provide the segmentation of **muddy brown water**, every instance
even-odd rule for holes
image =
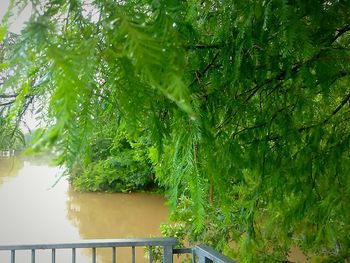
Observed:
[[[168,213],[164,198],[158,195],[140,193],[134,194],[82,193],[74,192],[65,177],[57,182],[62,171],[56,167],[51,167],[45,162],[31,161],[12,158],[0,160],[0,244],[6,245],[13,244],[73,242],[90,239],[143,238],[153,236],[160,236],[159,225],[167,221]],[[98,263],[111,263],[111,249],[97,249]],[[117,249],[117,262],[131,262],[131,249]],[[56,263],[63,263],[70,262],[72,253],[68,250],[58,250]],[[77,250],[77,262],[91,262],[91,250]],[[50,251],[39,251],[36,257],[38,263],[51,261]],[[16,262],[23,263],[30,261],[30,251],[16,253]],[[136,249],[137,262],[145,262],[143,249]],[[0,252],[0,262],[10,262],[8,253]]]

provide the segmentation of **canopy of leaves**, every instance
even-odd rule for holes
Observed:
[[[315,253],[337,262],[350,258],[350,199],[349,104],[350,1],[300,0],[291,1],[269,0],[225,1],[219,0],[187,1],[137,0],[123,1],[101,0],[58,0],[45,2],[34,0],[17,0],[15,6],[33,5],[33,14],[19,37],[12,56],[6,64],[12,76],[3,86],[2,91],[10,87],[19,95],[11,108],[13,116],[18,115],[31,97],[41,101],[48,120],[47,127],[37,135],[32,147],[36,151],[55,146],[61,153],[60,162],[72,168],[76,162],[91,158],[91,139],[102,129],[111,129],[116,136],[123,130],[128,141],[146,145],[159,183],[169,189],[169,196],[175,208],[179,199],[185,200],[190,212],[186,217],[193,240],[211,240],[217,248],[228,249],[232,241],[237,244],[228,251],[242,262],[286,261],[290,247],[297,244],[308,255]]]

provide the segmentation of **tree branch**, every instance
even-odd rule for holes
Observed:
[[[223,47],[223,45],[221,44],[192,44],[194,45],[188,44],[190,45],[185,45],[184,48],[187,49],[218,49]]]
[[[233,139],[236,136],[244,132],[249,130],[253,130],[257,128],[263,127],[272,122],[278,115],[278,114],[287,109],[290,107],[294,107],[294,105],[291,105],[284,107],[275,112],[272,116],[270,120],[259,123],[252,126],[243,128],[240,130],[233,133],[232,133],[230,137]]]
[[[335,36],[332,40],[331,43],[334,43],[337,39],[350,30],[350,24],[345,25],[343,28],[342,28],[338,30],[337,29],[337,34]]]
[[[341,102],[332,113],[331,115],[326,118],[323,122],[323,123],[327,123],[331,118],[337,114],[350,99],[350,91],[343,99]]]
[[[211,61],[202,72],[199,73],[196,77],[191,83],[189,86],[190,87],[194,85],[195,83],[199,81],[202,76],[206,73],[215,62],[219,54],[219,52],[217,52]]]
[[[304,126],[297,129],[299,133],[306,131],[319,126],[328,124],[329,120],[339,112],[344,106],[344,105],[350,101],[350,91],[343,99],[333,112],[325,119],[324,120],[317,123],[312,124],[308,126]],[[275,134],[272,136],[269,135],[263,138],[257,139],[256,139],[248,143],[248,144],[252,144],[258,142],[273,141],[277,140],[281,138],[281,136],[277,134]],[[253,129],[257,128],[262,127],[268,123],[261,123],[254,126],[245,128],[231,135],[234,135],[232,136],[238,135],[238,134],[247,130]],[[348,121],[350,118],[347,118],[340,121],[341,122]],[[281,109],[279,112],[284,109]]]
[[[5,106],[7,106],[12,104],[16,101],[14,100],[12,101],[7,102],[3,103],[0,103],[0,107]]]
[[[1,96],[0,94],[0,98],[14,98],[18,96],[18,94],[2,94]]]
[[[322,121],[318,123],[317,123],[307,126],[302,127],[297,130],[300,132],[304,132],[302,131],[308,130],[315,127],[325,124],[327,124],[331,118],[337,114],[344,106],[346,103],[350,101],[350,91],[343,99],[333,112],[326,118]]]

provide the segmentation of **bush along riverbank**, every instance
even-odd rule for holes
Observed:
[[[158,187],[155,181],[154,169],[148,157],[147,148],[144,144],[130,142],[126,137],[122,138],[118,137],[117,142],[106,139],[99,139],[92,148],[91,157],[88,161],[84,161],[77,162],[71,170],[70,175],[71,183],[76,190],[81,191],[104,192],[128,192],[155,191]]]

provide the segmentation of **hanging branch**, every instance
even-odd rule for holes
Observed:
[[[188,44],[190,45],[185,45],[184,48],[187,49],[218,49],[223,47],[223,44],[192,44],[194,45]]]
[[[2,103],[0,103],[0,107],[7,106],[12,104],[16,101],[14,100],[11,101]]]
[[[2,94],[1,96],[0,94],[0,98],[15,98],[19,95],[17,94]]]
[[[350,99],[350,91],[343,99],[341,102],[332,113],[331,115],[326,118],[323,122],[324,124],[328,122],[331,118],[337,114]]]
[[[337,29],[337,34],[335,36],[331,41],[330,43],[334,43],[337,39],[350,30],[350,25],[348,24],[346,25],[342,28],[338,30]]]
[[[203,71],[198,73],[198,75],[196,75],[196,77],[191,83],[189,86],[189,88],[195,84],[197,82],[199,82],[200,78],[205,75],[205,74],[210,68],[211,67],[212,67],[216,60],[220,52],[217,52],[210,63],[207,65]]]

